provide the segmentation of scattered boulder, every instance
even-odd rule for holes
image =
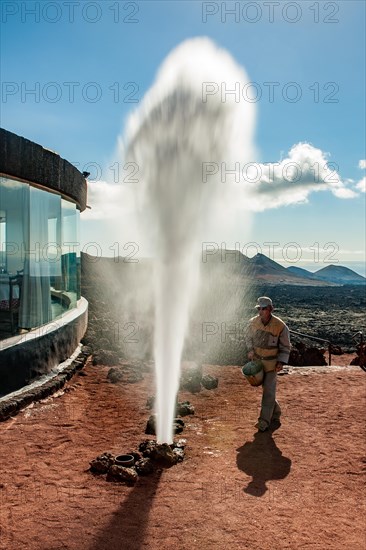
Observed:
[[[192,415],[195,413],[194,406],[188,401],[184,401],[186,402],[178,402],[176,408],[176,414],[179,416],[183,416]]]
[[[130,484],[135,484],[138,478],[138,475],[135,468],[129,468],[113,464],[109,469],[107,475],[107,481],[111,481],[126,482]]]
[[[302,366],[302,356],[299,350],[298,350],[294,348],[291,350],[289,358],[288,363],[293,366]]]
[[[108,370],[107,379],[112,383],[120,383],[118,382],[127,383],[135,383],[140,381],[143,379],[143,375],[140,370],[123,365],[112,367]]]
[[[146,403],[146,407],[149,409],[153,409],[154,408],[155,400],[155,396],[149,396],[147,399]]]
[[[172,449],[172,451],[176,458],[177,462],[179,462],[183,461],[184,457],[184,450],[185,449],[176,447]]]
[[[107,375],[107,379],[112,383],[116,383],[120,382],[123,378],[123,370],[118,367],[114,367],[110,368]]]
[[[157,444],[158,443],[154,440],[146,440],[139,444],[139,451],[142,453],[143,457],[151,458]]]
[[[108,365],[106,366],[118,365],[120,360],[120,357],[118,353],[112,351],[106,350],[100,349],[102,350],[96,351],[93,355],[93,359],[92,361],[93,365]]]
[[[195,393],[201,391],[202,367],[203,366],[196,363],[190,363],[182,366],[181,383],[181,389],[183,389]]]
[[[90,469],[95,473],[102,474],[107,473],[110,468],[114,463],[115,456],[110,453],[106,452],[101,455],[100,455],[95,459],[90,462]]]
[[[140,444],[139,449],[143,455],[145,457],[163,467],[169,467],[180,462],[184,459],[184,448],[186,441],[182,439],[177,442],[170,445],[165,443],[159,444],[154,440],[146,440]]]
[[[136,369],[126,369],[125,372],[125,377],[124,382],[127,383],[131,383],[129,384],[140,382],[144,377],[142,372]]]
[[[344,353],[344,352],[340,346],[334,345],[332,343],[331,348],[331,354],[334,355],[343,355]]]
[[[134,457],[134,464],[130,467],[126,467],[116,464],[116,456],[108,452],[103,453],[90,462],[90,471],[99,474],[106,474],[106,481],[122,482],[129,484],[135,484],[139,475],[142,476],[148,475],[154,472],[155,466],[159,467],[168,468],[182,461],[185,455],[184,450],[186,443],[186,439],[179,439],[176,443],[168,444],[166,443],[160,444],[153,440],[146,440],[139,444],[139,452],[133,451],[129,453]]]
[[[83,344],[82,350],[82,354],[87,357],[92,354],[92,348],[90,346],[84,345]]]
[[[174,433],[177,434],[181,433],[183,431],[184,427],[184,421],[178,418],[177,417],[174,421],[173,425],[174,429]]]
[[[203,387],[209,390],[214,389],[218,387],[218,378],[207,374],[203,376],[201,380],[201,383]]]
[[[356,350],[357,356],[353,359],[352,360],[350,364],[353,365],[359,366],[364,370],[366,371],[366,344],[362,343],[361,343],[357,345]]]
[[[184,449],[186,445],[187,441],[186,439],[182,438],[173,444],[174,446],[174,448],[180,448]]]
[[[142,455],[139,453],[135,451],[130,451],[132,452],[128,452],[127,454],[132,455],[135,461],[136,462],[140,461],[142,459]]]
[[[175,414],[178,416],[182,416],[193,415],[194,413],[194,407],[189,401],[179,402],[177,400]],[[154,408],[155,402],[155,396],[149,396],[146,402],[146,407],[150,410]]]
[[[325,349],[321,349],[314,347],[307,347],[304,343],[300,342],[299,343],[295,343],[293,348],[290,353],[289,364],[293,366],[326,366],[327,364],[324,356],[325,352]]]
[[[156,435],[156,415],[151,415],[148,420],[147,423],[146,427],[145,432],[147,435]],[[173,425],[173,430],[175,434],[178,434],[182,432],[184,428],[184,424],[183,420],[176,418],[175,417]]]
[[[147,423],[145,431],[145,434],[152,435],[156,435],[156,417],[155,415],[151,415],[148,420]]]
[[[325,366],[328,364],[327,363],[324,357],[325,350],[321,350],[317,348],[313,347],[306,349],[303,355],[303,365],[306,366]]]
[[[151,474],[154,470],[154,467],[152,461],[148,458],[141,458],[140,460],[135,463],[135,468],[138,475],[142,475],[142,476]]]
[[[178,457],[173,451],[169,444],[164,443],[162,444],[157,444],[154,451],[153,456],[154,461],[156,461],[166,466],[170,466],[176,464],[178,461]]]

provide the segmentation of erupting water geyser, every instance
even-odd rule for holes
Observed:
[[[153,85],[136,111],[129,116],[126,134],[126,161],[138,164],[137,206],[141,223],[155,261],[154,279],[155,321],[154,347],[156,378],[157,442],[162,443],[173,443],[172,428],[179,382],[181,357],[191,311],[197,294],[203,237],[208,225],[213,225],[217,219],[223,220],[222,211],[231,216],[229,194],[222,181],[221,166],[230,167],[253,160],[252,134],[255,116],[254,104],[240,100],[228,91],[249,83],[243,68],[237,65],[230,55],[206,38],[195,38],[182,43],[165,60]],[[210,167],[208,174],[204,172],[208,162]]]

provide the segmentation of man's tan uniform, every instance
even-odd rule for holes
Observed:
[[[259,315],[250,319],[246,341],[248,352],[254,351],[255,359],[260,359],[264,366],[265,372],[269,372],[274,371],[277,361],[287,363],[289,358],[290,348],[289,330],[285,323],[278,317],[272,315],[268,323],[264,325]]]
[[[286,324],[278,317],[272,315],[265,325],[259,315],[250,319],[246,335],[246,341],[248,352],[254,351],[254,360],[261,360],[265,372],[263,384],[263,391],[260,416],[258,420],[263,429],[268,428],[272,420],[279,420],[281,413],[281,409],[276,399],[276,388],[277,376],[275,368],[278,361],[287,364],[290,352],[290,341],[289,330]]]

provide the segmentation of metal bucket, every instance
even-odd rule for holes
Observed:
[[[261,362],[255,361],[250,361],[241,368],[242,372],[245,377],[252,386],[260,386],[263,382],[264,375],[263,366]]]

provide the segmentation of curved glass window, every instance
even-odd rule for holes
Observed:
[[[58,195],[3,176],[0,180],[0,338],[4,338],[22,329],[29,330],[43,325],[61,316],[68,310],[77,306],[77,301],[80,297],[80,261],[78,225],[79,213],[75,204],[63,199]]]

